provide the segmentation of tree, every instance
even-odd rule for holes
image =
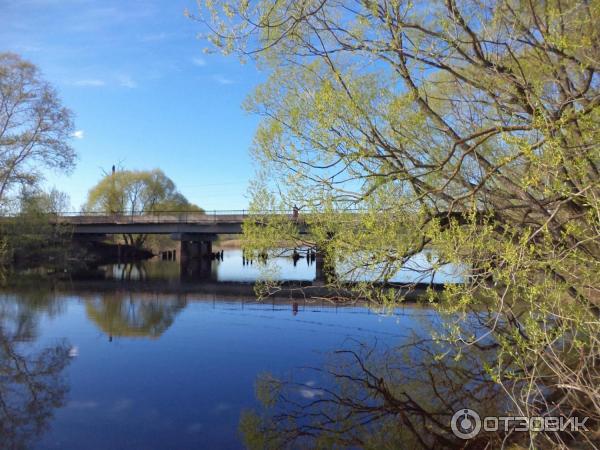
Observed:
[[[57,94],[50,84],[43,80],[37,67],[12,53],[0,53],[0,205],[5,207],[8,196],[16,186],[33,186],[42,178],[41,169],[45,168],[63,170],[69,170],[74,166],[76,155],[69,143],[73,129],[72,113],[62,106]]]
[[[71,210],[71,203],[68,194],[62,192],[55,188],[53,188],[46,192],[38,188],[34,189],[30,188],[23,188],[20,193],[17,199],[19,203],[19,213],[24,214],[36,212],[47,214],[59,215],[67,212]]]
[[[182,194],[178,192],[173,181],[169,178],[159,169],[155,169],[148,171],[118,170],[106,175],[89,191],[87,201],[84,207],[85,211],[112,214],[142,215],[163,212],[203,212],[201,208],[189,202]],[[124,235],[125,241],[130,245],[140,246],[144,243],[145,235],[140,235],[135,239],[130,235]]]
[[[2,228],[4,244],[4,263],[35,264],[39,263],[64,266],[67,262],[72,238],[72,228],[69,224],[58,223],[54,220],[57,215],[70,210],[70,202],[68,195],[53,188],[47,192],[35,186],[33,187],[22,187],[16,199],[17,209],[13,211],[14,217],[3,221]]]
[[[359,279],[367,270],[375,281],[387,281],[411,256],[431,248],[436,254],[430,273],[447,261],[471,267],[462,285],[448,287],[437,299],[439,307],[453,314],[442,337],[465,352],[484,345],[481,337],[493,338],[496,360],[486,363],[487,375],[512,396],[512,412],[525,417],[562,412],[600,418],[599,366],[600,356],[600,114],[599,1],[443,0],[424,4],[402,0],[362,1],[312,0],[206,1],[196,18],[209,27],[208,38],[221,50],[254,59],[269,72],[269,78],[246,103],[247,108],[265,118],[256,133],[254,155],[262,163],[254,189],[255,210],[303,205],[314,235],[313,244],[322,247],[338,267],[338,280]],[[260,252],[284,238],[300,238],[295,228],[269,216],[247,224],[248,245]],[[360,283],[355,294],[394,304],[404,292],[381,290],[376,283]],[[528,435],[531,445],[560,442],[564,438],[548,432]],[[482,336],[472,332],[473,317],[488,329]],[[357,207],[363,214],[348,212]]]
[[[88,199],[84,209],[91,212],[100,212],[110,214],[118,213],[122,214],[139,215],[160,211],[172,212],[185,211],[202,211],[199,207],[190,203],[182,194],[177,191],[174,182],[159,169],[148,171],[136,171],[128,170],[116,171],[103,177],[88,193]]]

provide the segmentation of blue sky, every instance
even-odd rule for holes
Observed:
[[[47,186],[54,186],[70,195],[73,206],[78,209],[85,200],[89,188],[115,163],[129,169],[148,169],[159,167],[170,177],[189,200],[207,209],[242,209],[248,205],[247,186],[254,169],[248,152],[259,119],[242,111],[241,103],[263,77],[251,64],[241,65],[236,58],[203,53],[206,43],[196,38],[202,27],[184,16],[184,9],[195,12],[196,0],[0,0],[0,51],[13,51],[39,66],[45,76],[58,90],[64,104],[74,112],[77,131],[72,143],[79,155],[76,169],[68,176],[50,173],[47,178]]]

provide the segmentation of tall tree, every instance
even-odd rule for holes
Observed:
[[[426,4],[404,0],[264,0],[256,2],[221,0],[206,2],[196,17],[211,29],[207,36],[220,50],[254,59],[269,72],[269,78],[247,102],[247,108],[265,118],[257,131],[254,153],[262,164],[254,191],[255,208],[305,206],[305,219],[311,223],[316,241],[344,272],[339,278],[362,279],[366,269],[378,281],[386,281],[413,255],[431,247],[437,256],[429,273],[447,261],[470,266],[463,285],[448,288],[439,299],[441,307],[454,314],[444,337],[465,351],[483,345],[496,347],[496,361],[486,363],[487,375],[512,396],[514,413],[529,416],[564,411],[600,418],[600,340],[600,74],[600,2],[596,0],[432,0]],[[265,218],[261,225],[245,227],[250,241],[259,251],[297,231],[279,219]],[[359,294],[376,300],[396,302],[402,297],[361,282]],[[564,436],[542,433],[530,434],[531,445],[561,441]],[[488,331],[474,334],[473,317]],[[351,208],[363,209],[363,215],[344,213]]]
[[[149,171],[123,170],[118,170],[106,175],[89,191],[85,209],[94,212],[101,212],[109,214],[117,213],[133,215],[140,215],[160,211],[174,212],[181,211],[202,211],[199,207],[191,203],[177,190],[174,182],[159,169],[154,169]]]
[[[106,175],[89,191],[87,201],[84,207],[86,211],[110,214],[144,215],[159,212],[187,212],[191,211],[202,212],[201,208],[191,203],[177,190],[174,182],[159,169],[155,169],[148,171],[118,170]],[[145,239],[145,235],[140,235],[135,239],[129,235],[124,235],[125,241],[131,245],[141,246]]]
[[[49,83],[43,80],[37,67],[12,53],[0,53],[0,205],[4,207],[8,196],[17,185],[33,186],[41,177],[41,170],[46,168],[64,170],[69,170],[74,166],[76,155],[69,143],[73,129],[72,113],[61,104],[56,92]]]

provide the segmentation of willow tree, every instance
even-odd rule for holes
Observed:
[[[446,335],[462,351],[485,343],[496,348],[496,359],[486,369],[512,399],[515,413],[527,416],[561,411],[600,417],[599,365],[600,243],[600,3],[596,0],[433,0],[426,3],[401,0],[304,0],[250,1],[215,0],[202,5],[195,17],[209,27],[208,38],[221,50],[255,60],[269,75],[247,102],[247,109],[264,117],[256,135],[254,155],[262,164],[254,189],[255,208],[302,206],[314,232],[314,241],[327,251],[338,267],[338,279],[358,279],[366,269],[376,281],[387,280],[414,254],[434,248],[431,272],[447,261],[472,267],[463,284],[446,289],[438,305],[454,314]],[[247,225],[250,244],[264,248],[278,233],[295,234],[299,228],[266,216],[261,226]],[[387,301],[400,301],[400,296],[362,282],[360,294]],[[474,307],[485,332],[476,333],[463,320]],[[541,433],[530,438],[557,440],[562,437]],[[365,211],[351,215],[351,208]]]
[[[174,182],[159,169],[151,170],[118,170],[106,175],[89,191],[87,201],[84,209],[91,212],[100,212],[108,214],[142,215],[160,211],[164,212],[195,211],[200,209],[191,203],[178,191]]]
[[[137,170],[118,170],[104,176],[95,186],[90,189],[84,209],[89,212],[109,214],[139,215],[163,213],[194,212],[203,212],[201,208],[191,203],[178,191],[174,182],[159,169],[154,169],[149,171]],[[139,247],[143,245],[147,235],[139,235],[135,238],[128,234],[123,236],[127,244]]]

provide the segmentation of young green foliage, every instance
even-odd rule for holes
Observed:
[[[325,251],[339,273],[327,281],[335,288],[368,272],[370,279],[354,285],[354,295],[390,304],[402,298],[380,286],[413,256],[428,250],[433,257],[431,267],[423,269],[423,281],[447,261],[467,268],[462,285],[450,286],[436,299],[438,307],[453,314],[443,338],[454,342],[459,356],[492,340],[497,361],[485,364],[490,377],[512,396],[514,411],[527,416],[549,413],[557,403],[575,413],[600,419],[600,339],[600,41],[600,2],[578,0],[533,2],[517,0],[433,0],[426,4],[401,0],[370,1],[264,0],[254,3],[222,0],[204,3],[197,18],[210,26],[211,41],[225,52],[251,58],[268,71],[269,78],[245,104],[249,110],[263,117],[252,152],[260,163],[255,200],[258,209],[301,207],[301,218],[311,227],[312,243]],[[248,241],[264,250],[297,235],[289,221],[265,214],[264,220],[247,225]],[[559,442],[563,436],[531,434],[532,442]],[[482,335],[472,332],[473,319],[488,330]]]

